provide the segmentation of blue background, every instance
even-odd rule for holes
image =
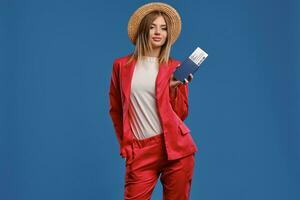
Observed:
[[[113,60],[130,53],[134,47],[130,42],[127,35],[127,23],[130,16],[138,7],[150,1],[111,1],[87,0],[83,1],[67,0],[53,0],[49,1],[33,0],[0,0],[0,102],[0,200],[43,200],[122,199],[125,169],[123,160],[119,155],[118,145],[108,111],[109,107],[108,94],[109,84]],[[190,112],[186,122],[199,149],[196,155],[196,164],[191,193],[191,200],[218,200],[222,199],[239,200],[298,200],[300,184],[300,52],[299,38],[300,32],[300,3],[296,0],[208,0],[196,1],[187,0],[183,1],[163,1],[175,7],[181,15],[183,23],[180,37],[173,47],[171,55],[182,61],[198,46],[207,51],[210,56],[204,62],[202,67],[195,75],[189,93]],[[162,189],[158,182],[152,199],[161,199]]]

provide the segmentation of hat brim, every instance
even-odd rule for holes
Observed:
[[[137,31],[141,22],[142,19],[148,14],[153,11],[158,10],[164,12],[170,19],[171,23],[169,29],[171,37],[171,44],[173,44],[177,39],[180,34],[181,30],[181,18],[177,11],[172,7],[170,5],[163,3],[157,2],[155,3],[149,3],[142,6],[137,9],[132,15],[129,20],[128,25],[128,35],[130,39],[133,44],[136,44],[137,35]]]

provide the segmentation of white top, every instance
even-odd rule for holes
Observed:
[[[131,84],[131,91],[129,111],[131,129],[135,137],[140,140],[162,133],[162,129],[159,118],[157,110],[156,100],[155,93],[155,83],[159,68],[158,59],[157,57],[152,57],[144,56],[142,60],[137,60],[135,67]]]

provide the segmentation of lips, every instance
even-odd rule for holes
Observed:
[[[152,39],[155,41],[160,41],[162,39],[159,37],[153,37]]]

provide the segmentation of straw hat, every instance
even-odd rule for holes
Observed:
[[[180,34],[181,30],[181,18],[177,11],[174,8],[167,4],[158,2],[152,2],[154,3],[149,3],[142,6],[137,9],[132,15],[129,20],[128,25],[128,35],[133,44],[136,44],[137,34],[138,29],[141,21],[143,18],[145,16],[151,12],[157,10],[164,12],[170,18],[171,22],[170,28],[169,29],[171,33],[171,44],[173,44],[176,40]]]

